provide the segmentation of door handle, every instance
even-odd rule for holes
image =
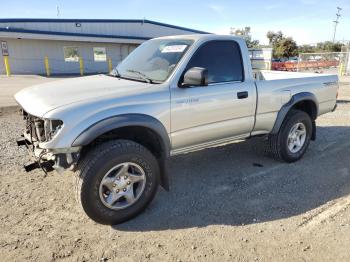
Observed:
[[[239,99],[243,99],[248,98],[248,91],[244,91],[242,92],[238,92],[237,95],[238,100]]]

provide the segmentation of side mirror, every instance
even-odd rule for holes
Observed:
[[[186,72],[184,75],[184,79],[182,84],[181,87],[201,86],[207,86],[208,84],[208,70],[204,68],[198,67],[193,67],[186,71]]]

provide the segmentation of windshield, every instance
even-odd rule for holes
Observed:
[[[192,40],[180,39],[154,39],[156,40],[151,40],[144,43],[134,50],[122,63],[117,66],[115,73],[121,77],[136,79],[152,83],[157,82],[164,82],[173,71],[177,64],[193,42]]]

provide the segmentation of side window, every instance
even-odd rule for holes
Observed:
[[[187,69],[194,67],[202,67],[208,69],[208,82],[213,83],[235,81],[243,81],[243,69],[241,55],[239,46],[236,42],[232,41],[212,41],[204,44],[196,51],[194,55],[191,59],[187,66]]]

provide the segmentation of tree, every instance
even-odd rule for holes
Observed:
[[[287,58],[295,56],[299,55],[298,54],[298,48],[297,44],[293,39],[292,37],[285,37],[281,31],[279,31],[276,33],[272,31],[267,32],[267,37],[269,40],[270,45],[273,47],[273,57],[276,58]]]
[[[232,35],[240,36],[241,37],[246,41],[248,48],[255,48],[259,47],[259,40],[252,40],[251,32],[251,28],[250,27],[246,27],[242,29],[237,29],[231,28],[230,33]]]
[[[281,39],[276,46],[274,53],[276,57],[282,57],[286,58],[293,57],[298,55],[298,47],[295,41],[290,37],[286,37]]]
[[[316,48],[317,47],[313,46],[305,44],[306,45],[302,45],[298,47],[299,54],[300,53],[311,53],[315,52]]]
[[[344,44],[342,44],[338,42],[334,43],[330,41],[327,41],[323,42],[317,43],[316,49],[317,47],[318,51],[329,52],[340,52],[343,45]]]
[[[282,32],[280,31],[279,31],[276,33],[272,31],[268,31],[267,36],[267,37],[269,40],[269,44],[273,46],[275,45],[284,37]]]
[[[338,42],[334,43],[330,41],[327,41],[323,42],[316,43],[318,44],[314,46],[309,45],[305,45],[299,46],[299,53],[315,53],[320,52],[318,53],[329,52],[341,52],[341,50],[344,45],[344,44]]]

